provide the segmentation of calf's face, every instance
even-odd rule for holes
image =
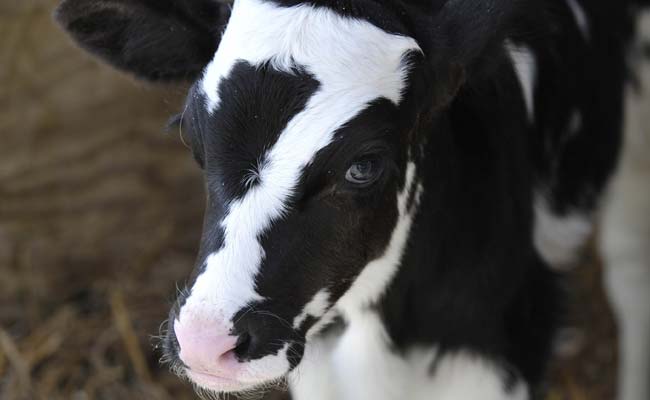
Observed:
[[[190,91],[180,126],[206,176],[207,205],[199,262],[185,294],[172,312],[168,350],[184,364],[184,373],[202,387],[218,391],[239,390],[282,377],[300,363],[306,340],[323,325],[322,319],[341,298],[346,295],[368,263],[384,256],[391,242],[402,240],[403,233],[392,237],[399,220],[409,217],[405,199],[415,187],[413,160],[409,160],[408,147],[415,121],[413,110],[400,107],[419,56],[419,47],[413,39],[388,33],[367,22],[343,17],[328,9],[306,6],[280,7],[271,3],[249,0],[236,3],[216,55]],[[349,301],[368,304],[383,287],[380,276]]]
[[[151,80],[194,79],[178,123],[205,175],[207,204],[200,250],[196,267],[185,289],[172,310],[164,349],[178,372],[206,391],[223,392],[248,390],[281,378],[300,364],[306,345],[339,312],[352,312],[376,302],[397,269],[422,188],[418,178],[416,154],[421,153],[415,144],[422,142],[421,125],[431,109],[458,86],[457,73],[435,73],[419,45],[399,21],[405,18],[370,1],[350,1],[349,16],[315,2],[237,0],[232,10],[215,2],[66,0],[58,10],[58,19],[80,44],[116,66]],[[391,21],[391,29],[381,29],[374,21]],[[430,88],[431,76],[437,76],[436,87]],[[372,18],[361,18],[365,6]]]

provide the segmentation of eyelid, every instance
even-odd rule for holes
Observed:
[[[390,151],[389,146],[384,143],[370,143],[365,145],[364,145],[358,153],[355,159],[361,159],[365,157],[374,156],[387,156]]]
[[[356,162],[365,160],[367,158],[372,158],[377,160],[383,164],[382,166],[384,170],[391,169],[397,169],[398,167],[394,157],[393,151],[389,145],[383,141],[373,141],[363,145],[355,155],[355,156],[348,160],[348,167]]]

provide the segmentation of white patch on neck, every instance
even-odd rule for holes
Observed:
[[[412,398],[406,395],[408,387],[404,381],[405,372],[409,371],[409,362],[390,351],[390,339],[379,317],[376,312],[362,312],[355,316],[340,339],[332,354],[331,366],[339,391],[337,399],[344,399],[367,400]]]
[[[387,33],[368,22],[343,17],[328,9],[309,6],[282,7],[261,0],[236,0],[229,23],[214,59],[205,71],[201,87],[208,99],[207,109],[214,111],[220,106],[218,84],[227,77],[236,61],[245,61],[255,66],[268,62],[277,69],[290,72],[295,65],[303,68],[320,83],[320,87],[307,103],[305,109],[293,117],[265,157],[267,161],[259,173],[260,183],[248,191],[244,197],[231,203],[221,225],[225,232],[223,248],[207,257],[204,271],[198,276],[189,296],[180,311],[179,318],[199,318],[203,315],[218,315],[227,321],[251,302],[262,300],[255,287],[255,279],[265,255],[258,237],[286,212],[286,203],[294,191],[303,170],[313,159],[317,153],[331,142],[335,131],[357,115],[373,100],[383,97],[397,104],[401,99],[408,71],[403,61],[404,54],[412,50],[420,51],[417,43],[411,38]]]
[[[431,380],[421,385],[415,386],[414,393],[410,398],[421,400],[429,399],[444,400],[525,400],[529,398],[527,386],[519,380],[509,392],[505,390],[506,373],[482,357],[466,352],[461,351],[443,356],[437,363],[437,367]],[[429,371],[420,367],[419,372],[422,379],[426,379]],[[417,357],[418,352],[411,352],[411,357]]]
[[[586,40],[590,40],[590,28],[588,19],[583,7],[579,4],[578,0],[566,0],[569,7],[575,19],[577,25],[581,33]]]
[[[329,302],[330,294],[326,289],[322,289],[316,293],[310,302],[306,304],[303,310],[299,315],[294,318],[293,325],[293,329],[299,329],[300,327],[306,320],[309,317],[319,318],[323,316],[327,310],[330,304]]]
[[[369,311],[360,314],[353,320],[340,338],[326,336],[307,343],[304,360],[290,376],[292,397],[297,400],[399,400],[403,399],[416,400],[528,400],[527,386],[522,382],[517,382],[510,392],[505,390],[506,372],[486,359],[465,351],[439,356],[435,347],[413,347],[402,356],[393,351],[390,340],[377,313]],[[435,361],[436,369],[430,369]]]
[[[567,269],[575,264],[579,249],[585,244],[592,231],[592,221],[589,217],[577,212],[564,216],[558,216],[552,211],[543,195],[537,195],[534,206],[535,216],[534,239],[534,245],[542,257],[553,269],[560,270]]]
[[[536,57],[530,48],[523,45],[519,46],[507,39],[506,47],[511,59],[523,93],[523,97],[525,102],[529,121],[533,122],[535,115],[534,90],[536,85],[537,73]]]
[[[416,168],[414,162],[408,162],[404,187],[397,197],[398,219],[387,247],[383,255],[367,264],[349,289],[337,302],[337,308],[345,313],[348,319],[360,312],[366,307],[379,299],[398,270],[405,247],[407,243],[412,222],[423,189],[421,184],[417,184],[414,202],[415,206],[409,209],[407,204],[410,191],[415,183]]]

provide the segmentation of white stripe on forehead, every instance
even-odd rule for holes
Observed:
[[[212,112],[219,104],[218,86],[221,80],[227,77],[235,63],[242,60],[256,66],[270,61],[277,70],[291,72],[296,65],[304,67],[321,83],[323,90],[348,96],[356,94],[362,100],[368,97],[372,99],[383,96],[398,104],[400,99],[405,76],[401,59],[405,52],[420,48],[412,38],[390,34],[366,21],[344,17],[329,9],[304,4],[292,7],[280,7],[270,1],[254,0],[236,0],[230,19],[214,58],[205,71],[201,87],[208,98],[208,107]]]
[[[213,61],[206,69],[201,86],[208,100],[208,110],[213,113],[220,105],[218,84],[227,77],[235,63],[243,60],[255,66],[268,62],[277,69],[289,72],[296,66],[303,68],[319,82],[319,88],[306,104],[305,109],[292,118],[265,157],[266,161],[260,172],[260,183],[247,192],[244,197],[231,203],[221,224],[225,232],[224,247],[207,257],[205,271],[199,276],[180,314],[219,314],[221,318],[229,319],[246,305],[262,298],[255,292],[255,279],[265,254],[258,237],[282,214],[303,170],[313,159],[318,151],[330,143],[336,130],[360,113],[373,100],[384,97],[396,104],[400,102],[408,70],[403,61],[404,53],[420,49],[414,39],[388,33],[365,21],[343,17],[328,9],[309,6],[282,7],[258,0],[236,0],[228,26]]]

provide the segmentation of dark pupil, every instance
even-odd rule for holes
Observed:
[[[356,180],[360,181],[367,180],[370,176],[373,168],[373,164],[371,160],[364,161],[358,162],[352,165],[351,172],[352,177]]]

